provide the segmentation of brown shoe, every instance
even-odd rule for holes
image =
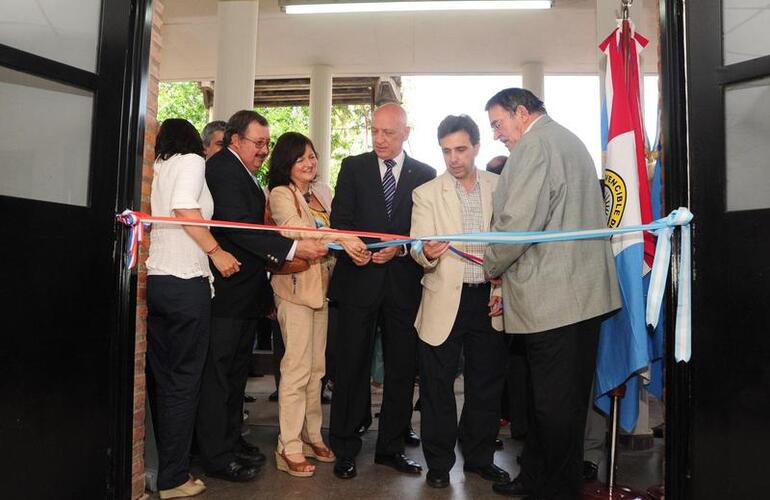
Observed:
[[[193,480],[191,477],[186,483],[171,489],[165,490],[160,490],[159,493],[160,498],[164,500],[169,499],[191,497],[199,494],[206,490],[206,487],[201,480],[197,479]]]
[[[307,457],[313,458],[321,462],[330,463],[335,463],[336,457],[332,451],[322,442],[319,444],[315,444],[303,442],[303,454]]]
[[[309,477],[314,476],[315,466],[305,460],[301,462],[296,462],[290,461],[286,456],[284,451],[280,453],[276,451],[275,453],[276,465],[278,470],[286,472],[290,475],[296,477]]]

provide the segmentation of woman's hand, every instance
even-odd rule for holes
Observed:
[[[222,275],[222,276],[226,278],[238,272],[239,272],[241,263],[230,253],[220,248],[214,253],[210,257],[215,266]]]
[[[372,253],[366,248],[366,244],[358,237],[353,236],[348,238],[343,239],[339,242],[343,247],[343,248],[356,265],[361,266],[366,265],[371,259]]]

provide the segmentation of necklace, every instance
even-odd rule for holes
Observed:
[[[309,204],[313,196],[312,189],[308,187],[308,191],[302,194],[307,204],[308,203]]]

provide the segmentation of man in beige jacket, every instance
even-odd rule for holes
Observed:
[[[486,280],[481,265],[460,256],[449,248],[449,242],[426,242],[422,249],[412,246],[411,255],[424,269],[422,297],[415,324],[420,340],[418,348],[420,383],[422,445],[429,469],[426,480],[429,486],[439,488],[448,486],[450,470],[455,462],[454,448],[458,437],[454,383],[461,351],[465,353],[465,401],[462,424],[459,431],[465,471],[480,474],[483,478],[497,482],[510,480],[508,473],[493,464],[493,457],[498,428],[506,348],[503,339],[500,295],[492,293],[492,285]],[[414,190],[411,235],[417,237],[429,235],[489,231],[492,214],[492,195],[499,176],[477,169],[474,162],[479,150],[479,129],[470,117],[449,115],[439,125],[438,138],[447,168],[446,173]],[[484,254],[485,244],[453,245],[458,250],[480,258]]]

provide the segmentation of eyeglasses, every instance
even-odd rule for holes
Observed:
[[[265,148],[270,149],[272,149],[274,145],[274,142],[265,139],[255,140],[249,138],[242,135],[241,139],[246,140],[252,143],[259,149]]]
[[[500,120],[496,120],[490,123],[491,128],[496,131],[500,131],[504,123],[504,122],[501,118]],[[508,112],[509,116],[511,120],[515,119],[517,115],[518,114],[514,111],[515,112]]]

